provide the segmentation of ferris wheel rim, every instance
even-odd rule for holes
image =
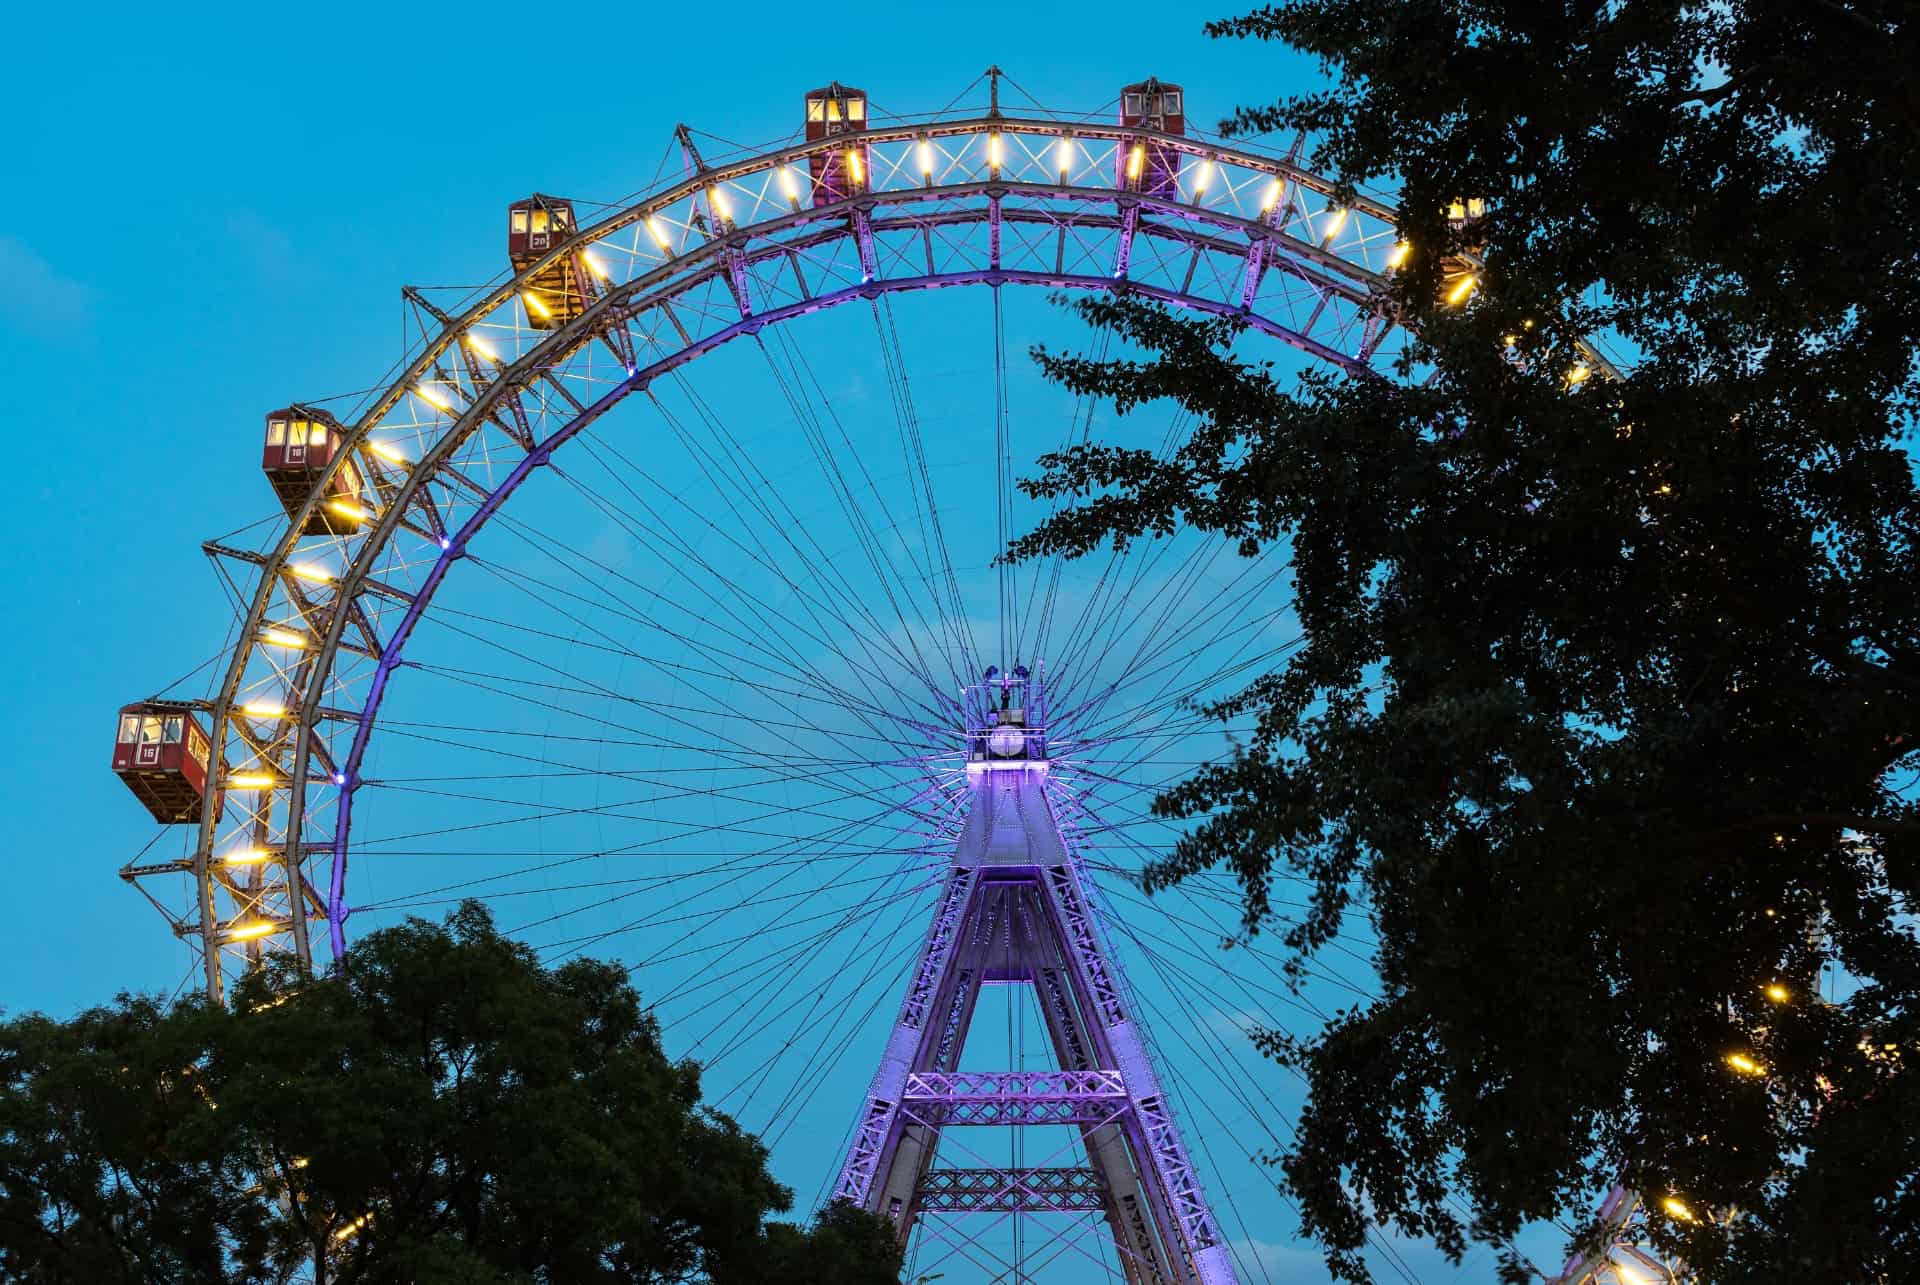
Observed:
[[[249,657],[263,646],[259,637],[276,581],[291,564],[307,517],[321,503],[328,483],[393,408],[478,324],[512,301],[539,272],[727,179],[790,165],[846,145],[845,138],[766,151],[724,164],[650,194],[586,228],[483,296],[441,330],[353,423],[336,454],[265,560],[212,711],[214,743],[223,746]],[[1347,262],[1322,247],[1219,210],[1200,209],[1115,187],[1028,183],[998,178],[866,194],[739,228],[738,234],[827,220],[827,241],[854,238],[856,229],[831,222],[858,209],[960,195],[1019,196],[1084,205],[1121,198],[1139,207],[1281,243],[1290,252],[1323,266],[1338,265],[1354,280],[1347,302],[1377,304],[1384,276]],[[1281,157],[1145,129],[1075,124],[1007,116],[962,114],[952,118],[869,130],[858,138],[864,144],[958,137],[980,133],[1058,140],[1149,141],[1189,156],[1263,173],[1333,199],[1339,186]],[[900,278],[871,281],[801,312],[904,290],[987,283],[1130,291],[1201,312],[1236,318],[1319,359],[1352,368],[1365,365],[1255,311],[1247,304],[1232,310],[1202,296],[1158,290],[1139,281],[997,271],[976,278],[931,276],[908,284]],[[710,240],[627,282],[507,366],[441,439],[450,442],[485,416],[519,375],[553,359],[577,352],[604,335],[617,304],[650,283],[668,280],[675,271],[716,258],[722,242]],[[295,725],[312,726],[327,676],[333,671],[347,612],[335,611],[317,651]],[[307,846],[296,839],[303,821],[311,751],[305,737],[295,737],[292,772],[286,777],[288,849]],[[342,592],[358,592],[362,572],[390,539],[402,505],[394,504],[373,531],[362,535]],[[311,958],[305,915],[289,914],[287,927],[302,960]],[[1395,216],[1391,206],[1357,195],[1345,204],[1387,223]],[[216,816],[204,807],[197,862],[214,846]],[[404,483],[411,491],[425,474],[426,457]],[[303,876],[298,887],[289,879],[289,900],[307,890]],[[345,840],[337,834],[331,846],[336,863]],[[754,330],[776,321],[760,317],[744,324]],[[330,878],[329,922],[338,912]],[[678,365],[718,346],[706,343]],[[351,798],[353,780],[347,776],[341,799]],[[219,786],[212,775],[206,788],[208,800]],[[969,221],[985,222],[979,211]]]
[[[375,728],[387,685],[415,628],[423,618],[451,568],[466,556],[466,546],[532,475],[583,430],[628,397],[644,391],[650,382],[689,364],[726,343],[825,309],[896,294],[971,285],[1047,287],[1090,291],[1114,291],[1114,282],[1089,276],[1035,276],[1017,271],[918,278],[893,278],[779,309],[730,326],[726,334],[651,363],[542,441],[512,468],[451,539],[451,543],[386,641],[387,646],[364,699],[351,747],[339,770],[354,782]],[[353,790],[343,788],[336,802],[335,836],[328,894],[330,943],[336,955],[345,948],[344,921],[352,909],[344,904]],[[1229,317],[1203,300],[1167,294],[1150,287],[1137,287],[1133,292],[1163,302]],[[1276,327],[1260,318],[1245,318],[1251,328],[1277,338]],[[319,654],[328,658],[337,647],[329,647]],[[368,541],[368,553],[376,552],[375,543]]]

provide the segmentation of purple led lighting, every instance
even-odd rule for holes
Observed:
[[[950,1199],[930,1183],[920,1161],[948,1130],[971,1126],[1009,1128],[1069,1126],[1083,1133],[1093,1188],[1140,1209],[1142,1222],[1116,1229],[1119,1249],[1152,1268],[1148,1279],[1183,1280],[1199,1285],[1234,1285],[1238,1278],[1198,1181],[1081,881],[1079,861],[1052,806],[1039,801],[1046,777],[1009,772],[973,777],[965,832],[956,840],[946,884],[894,1029],[863,1108],[833,1194],[894,1218],[904,1236],[926,1215],[971,1212],[991,1205],[1041,1207],[982,1170],[967,1179],[968,1190]],[[1057,1070],[961,1071],[952,1067],[970,1020],[969,994],[984,980],[1022,980],[1035,986],[1055,1040]]]

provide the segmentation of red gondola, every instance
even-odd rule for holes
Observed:
[[[121,707],[112,769],[162,824],[198,822],[202,817],[203,794],[208,777],[211,745],[207,732],[187,706],[167,702],[141,702]]]
[[[267,414],[262,468],[289,516],[296,516],[308,498],[320,474],[343,447],[346,430],[326,411],[297,404]],[[329,484],[326,498],[309,516],[301,534],[347,534],[358,530],[366,515],[362,494],[364,479],[357,459],[347,458]]]
[[[813,153],[808,158],[813,190],[813,204],[819,207],[869,191],[870,173],[870,150],[865,143],[849,136],[846,147]],[[806,95],[805,139],[810,143],[838,137],[863,134],[868,127],[867,102],[864,91],[841,86],[837,81]]]
[[[593,261],[578,253],[555,259],[521,287],[529,326],[543,330],[556,328],[579,316],[595,296]],[[537,193],[509,206],[508,254],[515,273],[523,272],[572,237],[577,227],[570,201]]]
[[[1121,188],[1164,200],[1178,200],[1182,153],[1171,144],[1143,139],[1124,142],[1118,162],[1117,183]],[[1184,96],[1181,87],[1151,79],[1124,87],[1121,92],[1119,122],[1123,128],[1149,130],[1172,135],[1184,135]]]

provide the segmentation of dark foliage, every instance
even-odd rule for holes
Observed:
[[[1312,1096],[1283,1173],[1335,1268],[1353,1280],[1371,1219],[1433,1238],[1450,1251],[1548,1217],[1579,1219],[1619,1172],[1653,1200],[1654,1232],[1714,1281],[1920,1279],[1920,954],[1912,918],[1920,888],[1920,813],[1911,798],[1920,697],[1913,422],[1920,310],[1920,9],[1888,0],[1580,4],[1459,0],[1300,0],[1217,25],[1215,35],[1281,40],[1322,57],[1334,89],[1240,112],[1237,126],[1310,130],[1322,165],[1349,182],[1397,182],[1412,260],[1390,287],[1391,306],[1421,337],[1406,367],[1381,380],[1322,373],[1295,383],[1237,355],[1232,325],[1179,319],[1126,297],[1082,305],[1139,354],[1115,362],[1041,353],[1053,378],[1127,406],[1167,398],[1201,425],[1169,458],[1096,444],[1048,458],[1027,491],[1073,503],[1014,547],[1017,556],[1080,551],[1191,526],[1252,546],[1290,541],[1306,646],[1219,710],[1258,716],[1261,734],[1236,758],[1205,768],[1157,804],[1195,828],[1150,878],[1162,883],[1223,863],[1243,881],[1249,930],[1275,929],[1267,900],[1274,880],[1305,880],[1315,911],[1284,934],[1300,957],[1325,947],[1351,908],[1370,920],[1380,991],[1309,1039],[1271,1038],[1269,1051],[1305,1071]],[[1464,308],[1444,304],[1438,260],[1461,247],[1441,208],[1461,194],[1487,197],[1481,289]],[[1602,336],[1625,357],[1623,378],[1569,383],[1581,336]]]
[[[170,1009],[130,996],[62,1024],[35,1016],[0,1025],[0,1278],[39,1282],[265,1282],[322,1264],[328,1282],[712,1282],[729,1285],[792,1279],[793,1264],[856,1285],[898,1281],[901,1257],[885,1224],[853,1209],[830,1209],[813,1230],[765,1221],[790,1206],[790,1194],[767,1174],[765,1148],[725,1117],[701,1107],[698,1068],[666,1057],[658,1028],[617,966],[581,960],[548,970],[469,902],[441,926],[418,920],[370,935],[353,948],[339,976],[309,980],[271,971],[243,982],[229,1012],[188,1001]]]

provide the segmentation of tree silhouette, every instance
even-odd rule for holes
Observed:
[[[1225,865],[1241,879],[1249,931],[1281,931],[1298,965],[1364,914],[1380,991],[1309,1038],[1269,1037],[1266,1048],[1307,1075],[1311,1096],[1283,1174],[1339,1274],[1364,1280],[1359,1250],[1375,1219],[1459,1253],[1471,1237],[1503,1241],[1532,1219],[1579,1218],[1620,1171],[1650,1199],[1654,1235],[1714,1281],[1920,1279],[1920,1168],[1919,817],[1912,798],[1920,677],[1912,434],[1920,315],[1919,10],[1883,0],[1574,4],[1429,0],[1295,0],[1212,26],[1215,36],[1285,41],[1322,59],[1333,87],[1238,112],[1232,128],[1309,131],[1315,163],[1350,183],[1395,184],[1408,255],[1383,291],[1392,316],[1419,333],[1404,365],[1377,378],[1322,371],[1293,382],[1237,351],[1230,321],[1193,322],[1124,296],[1079,305],[1132,348],[1110,361],[1042,350],[1051,377],[1124,406],[1171,400],[1198,426],[1166,457],[1096,443],[1048,457],[1024,489],[1065,507],[1012,547],[1014,557],[1078,552],[1191,526],[1252,547],[1289,542],[1306,645],[1215,712],[1260,720],[1252,743],[1167,792],[1157,809],[1194,826],[1149,882]],[[1313,909],[1301,924],[1276,926],[1267,899],[1276,879],[1307,882]],[[1621,378],[1605,378],[1586,339],[1618,352]]]
[[[361,939],[334,975],[307,980],[283,968],[249,976],[236,988],[231,1011],[188,1000],[170,1008],[132,996],[64,1023],[33,1015],[0,1025],[0,1277],[31,1282],[267,1282],[313,1270],[321,1283],[426,1281],[663,1283],[702,1280],[728,1285],[803,1278],[894,1285],[902,1265],[890,1225],[853,1208],[829,1208],[811,1229],[766,1221],[792,1198],[767,1172],[765,1147],[726,1117],[701,1106],[698,1067],[666,1056],[658,1028],[618,966],[584,959],[545,969],[529,949],[498,934],[483,906],[467,902],[442,925],[415,919]]]

